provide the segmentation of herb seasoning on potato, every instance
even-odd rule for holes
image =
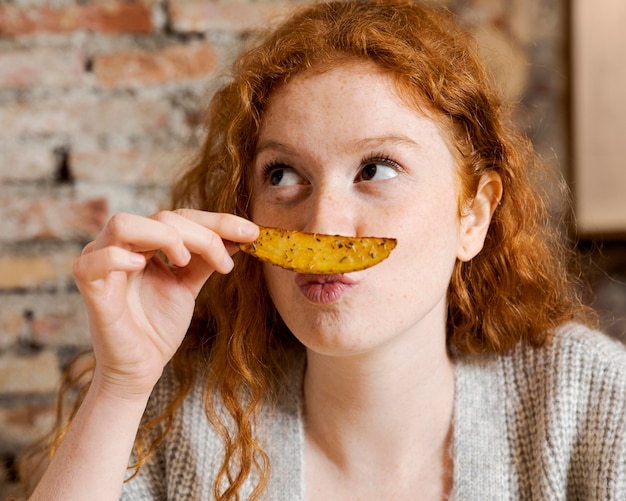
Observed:
[[[275,228],[260,227],[260,233],[258,238],[252,242],[239,244],[241,250],[252,255],[261,260],[299,273],[320,274],[339,274],[362,270],[378,264],[389,256],[392,250],[396,247],[397,241],[392,238],[370,237],[352,237],[305,232]]]

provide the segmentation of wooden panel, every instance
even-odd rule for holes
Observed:
[[[626,234],[626,2],[622,0],[572,0],[573,83],[574,123],[573,136],[575,203],[580,234]]]

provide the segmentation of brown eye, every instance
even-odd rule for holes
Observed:
[[[284,174],[284,169],[276,169],[270,173],[270,184],[273,186],[278,186],[283,178]]]
[[[376,175],[378,169],[377,165],[373,163],[369,163],[362,168],[360,175],[361,180],[368,181],[373,179]]]
[[[283,165],[278,165],[268,169],[266,176],[267,182],[272,186],[288,186],[300,184],[303,184],[303,178],[295,171],[290,167]]]
[[[356,181],[358,182],[363,181],[377,181],[389,179],[396,177],[399,171],[399,167],[395,163],[379,161],[374,162],[372,161],[366,163],[362,166]]]

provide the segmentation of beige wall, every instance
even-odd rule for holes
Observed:
[[[581,234],[626,234],[626,3],[622,0],[574,0],[572,5],[573,11],[573,51],[574,131],[573,144],[576,211]]]

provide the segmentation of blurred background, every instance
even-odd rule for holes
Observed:
[[[18,475],[14,462],[26,444],[46,431],[54,418],[54,399],[60,375],[71,358],[90,345],[84,310],[71,276],[72,260],[114,212],[127,211],[147,215],[167,205],[169,187],[179,168],[194,151],[202,134],[203,110],[222,73],[252,34],[286,12],[300,0],[0,0],[0,499],[14,493]],[[572,238],[581,253],[588,302],[599,309],[605,330],[617,337],[626,336],[626,167],[620,156],[626,139],[626,39],[620,30],[626,23],[626,3],[607,0],[434,0],[456,12],[474,34],[504,96],[517,103],[513,119],[530,137],[544,160],[567,180],[572,189],[576,218],[567,215],[568,200],[552,187],[551,209],[568,217]]]

